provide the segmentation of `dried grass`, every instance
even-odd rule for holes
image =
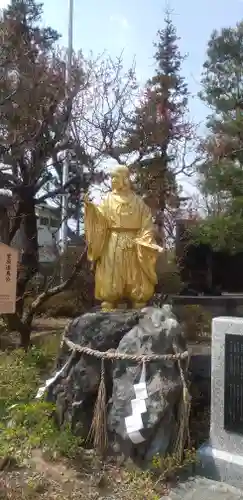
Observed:
[[[99,388],[94,410],[93,418],[89,434],[87,439],[92,441],[96,450],[102,453],[106,450],[108,444],[107,425],[107,411],[106,396],[105,373],[105,361],[103,358],[101,361],[101,375]]]

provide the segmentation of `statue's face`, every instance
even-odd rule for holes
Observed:
[[[126,173],[118,170],[114,172],[113,172],[111,176],[112,184],[112,190],[121,191],[123,191],[129,189],[130,183],[129,178]]]

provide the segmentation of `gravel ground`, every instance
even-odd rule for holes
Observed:
[[[0,474],[0,500],[97,500],[157,500],[164,494],[168,493],[167,489],[162,485],[158,486],[154,490],[151,478],[145,476],[139,471],[124,469],[117,465],[108,465],[104,467],[93,464],[93,467],[87,466],[87,462],[74,468],[63,462],[47,462],[40,453],[36,452],[31,460],[24,467],[18,468],[6,467]]]

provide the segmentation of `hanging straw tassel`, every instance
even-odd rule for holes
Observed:
[[[105,361],[103,357],[101,360],[101,372],[100,383],[97,397],[94,409],[93,419],[87,440],[92,440],[95,448],[102,454],[106,449],[108,444],[107,427],[106,397],[105,374]]]
[[[186,443],[190,448],[190,439],[189,424],[191,405],[191,399],[180,360],[177,361],[181,379],[182,383],[182,394],[178,410],[178,420],[177,435],[174,441],[173,452],[175,454],[181,463],[184,451]],[[175,353],[177,353],[177,349],[173,345]],[[187,360],[187,368],[188,370],[189,360]]]

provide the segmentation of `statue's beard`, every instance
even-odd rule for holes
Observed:
[[[129,183],[125,183],[121,185],[115,185],[117,184],[112,185],[112,191],[119,193],[120,192],[126,192],[130,190],[131,188],[130,189],[130,185]]]
[[[119,185],[115,184],[112,186],[112,190],[116,192],[120,192],[124,190],[124,186],[123,185]]]

